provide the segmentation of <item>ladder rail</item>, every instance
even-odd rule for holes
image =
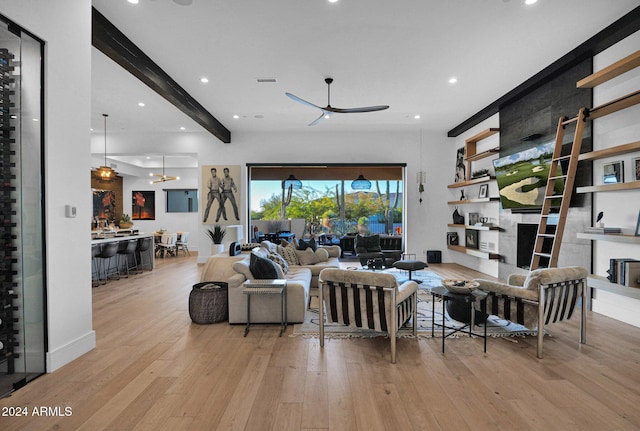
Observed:
[[[552,162],[550,167],[540,219],[530,266],[530,270],[537,269],[540,265],[543,257],[548,259],[547,267],[556,267],[565,226],[568,211],[573,190],[585,126],[587,119],[587,108],[582,108],[576,117],[569,119],[563,117],[559,119]],[[565,133],[565,126],[574,122],[576,123],[570,154],[562,156],[562,149]],[[553,201],[560,198],[557,223],[553,234],[547,233],[549,216]],[[565,181],[562,195],[554,194],[556,181]],[[544,243],[545,239],[551,239],[552,243],[550,253],[543,252]],[[569,160],[565,175],[562,169],[561,162]],[[559,167],[561,175],[557,174]]]

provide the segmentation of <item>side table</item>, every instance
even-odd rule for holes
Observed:
[[[444,287],[440,286],[431,289],[432,298],[434,302],[432,309],[432,337],[434,336],[435,320],[435,298],[441,299],[442,303],[442,324],[440,325],[442,329],[442,353],[445,353],[445,339],[459,332],[467,334],[471,337],[475,336],[483,338],[484,342],[484,353],[486,353],[487,339],[487,324],[485,319],[484,326],[484,331],[482,334],[473,332],[475,325],[475,312],[473,305],[478,299],[480,301],[483,313],[486,313],[486,300],[488,293],[482,290],[476,289],[466,294],[462,294],[458,293],[454,294],[450,292]],[[445,323],[445,313],[446,303],[453,300],[460,301],[464,301],[468,303],[472,309],[470,323],[466,323],[460,327],[447,326]],[[452,330],[449,334],[445,334],[446,329]]]
[[[248,280],[243,283],[243,294],[247,295],[247,324],[244,333],[244,338],[248,333],[250,328],[251,314],[251,295],[280,295],[281,303],[281,327],[279,336],[281,337],[286,329],[287,321],[287,284],[285,279],[266,279],[264,280]]]

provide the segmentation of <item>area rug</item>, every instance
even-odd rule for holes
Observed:
[[[417,325],[419,337],[431,338],[433,299],[429,289],[441,286],[441,277],[430,271],[414,271],[411,279],[423,281],[419,285],[417,311],[418,318]],[[536,335],[536,331],[492,315],[487,319],[487,335],[493,337],[510,337]],[[325,323],[325,338],[369,338],[387,335],[369,329],[353,328],[335,323]],[[292,336],[319,337],[319,316],[316,297],[313,297],[311,305],[305,315],[305,322],[294,325]],[[435,320],[434,337],[442,337],[442,303],[436,299],[435,306]],[[412,337],[412,322],[408,322],[405,326],[398,331],[398,337]],[[408,279],[408,272],[395,269],[383,271],[391,273],[402,282]],[[465,325],[451,318],[445,310],[445,326],[457,328]],[[480,333],[484,330],[481,324],[473,330]],[[454,332],[450,329],[445,329],[445,335]],[[456,333],[449,336],[464,336],[464,333]]]

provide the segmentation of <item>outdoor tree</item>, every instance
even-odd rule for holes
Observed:
[[[400,186],[400,182],[396,180],[396,191],[393,200],[390,191],[390,181],[386,180],[386,190],[385,194],[381,194],[379,181],[376,181],[376,187],[378,195],[378,199],[384,216],[385,226],[385,233],[392,233],[395,211],[398,205]]]

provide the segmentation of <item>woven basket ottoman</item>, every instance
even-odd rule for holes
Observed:
[[[192,321],[199,324],[207,324],[220,322],[228,320],[228,284],[224,282],[209,281],[195,284],[192,289],[189,296],[189,314]]]

